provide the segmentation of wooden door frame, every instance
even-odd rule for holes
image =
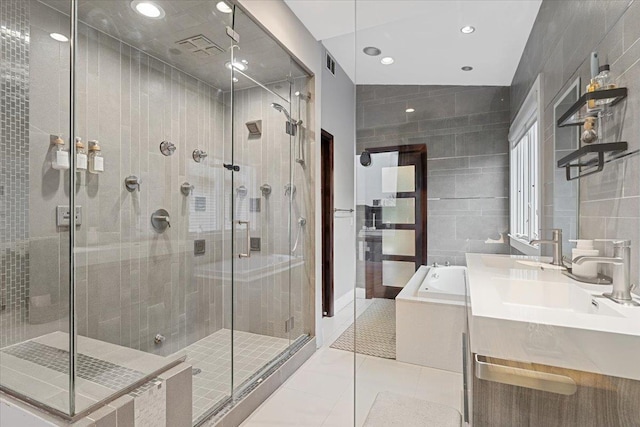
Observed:
[[[334,136],[322,128],[321,133],[321,195],[322,205],[321,209],[322,223],[322,308],[323,317],[333,317],[335,308],[334,293]]]
[[[416,270],[421,265],[426,265],[427,261],[427,225],[426,221],[428,213],[427,195],[427,148],[426,144],[415,144],[411,145],[403,145],[365,148],[371,154],[390,152],[407,153],[414,153],[420,155],[421,171],[416,170],[416,173],[420,173],[420,178],[416,180],[416,193],[420,193],[419,218],[416,218],[416,225],[420,222],[420,233],[416,232],[416,248],[415,263]],[[365,283],[367,297],[392,299],[396,297],[402,289],[388,286],[374,286],[375,282],[382,281],[382,263],[366,262],[365,267],[365,272],[366,276]],[[401,227],[395,227],[401,229]]]

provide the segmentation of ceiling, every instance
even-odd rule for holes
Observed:
[[[284,0],[317,40],[321,41],[356,84],[480,85],[510,85],[537,15],[542,0],[443,0]],[[382,50],[382,55],[375,57],[364,55],[362,48],[372,45]],[[381,65],[380,58],[390,55],[396,61],[391,65]],[[475,26],[476,32],[466,35],[459,30],[467,25]],[[461,71],[462,66],[473,66],[473,71]]]
[[[238,8],[232,23],[232,15],[217,11],[215,0],[153,0],[166,12],[162,19],[150,19],[135,12],[131,6],[131,0],[79,0],[78,13],[80,21],[173,66],[186,73],[191,75],[216,88],[226,91],[231,89],[231,73],[224,65],[230,61],[232,40],[227,36],[226,27],[232,26],[241,38],[236,51],[236,60],[248,60],[248,68],[244,74],[264,84],[283,81],[290,75],[295,78],[305,75],[304,71],[293,62],[285,50]],[[192,53],[198,49],[176,43],[201,34],[220,48],[205,49],[207,53]],[[39,1],[63,12],[68,12],[70,0],[41,0]],[[235,73],[239,80],[235,85],[236,90],[256,86],[253,81],[239,73]],[[84,39],[80,38],[81,49]]]

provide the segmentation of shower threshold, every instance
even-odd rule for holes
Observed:
[[[218,419],[223,417],[238,403],[274,372],[311,339],[308,335],[301,336],[292,343],[287,339],[268,336],[239,331],[234,331],[234,383],[240,384],[235,390],[232,397],[230,393],[230,338],[231,330],[222,329],[174,354],[187,357],[186,363],[192,364],[194,369],[200,370],[193,378],[193,426],[198,427],[214,418]]]

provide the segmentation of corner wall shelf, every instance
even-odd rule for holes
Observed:
[[[567,181],[578,179],[597,173],[603,170],[604,164],[609,161],[614,160],[616,155],[627,150],[628,146],[627,142],[604,143],[586,145],[557,161],[558,168],[565,168]],[[571,168],[586,168],[589,170],[575,176],[571,176]],[[605,159],[605,153],[608,153],[608,159]],[[582,159],[587,156],[590,157],[585,160]]]
[[[583,125],[587,117],[596,117],[603,107],[615,105],[627,97],[627,88],[623,87],[584,93],[558,120],[557,127],[574,126],[579,126]],[[587,103],[592,100],[596,101],[597,107],[591,110],[587,109]]]

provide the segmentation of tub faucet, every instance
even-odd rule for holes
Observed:
[[[614,241],[614,248],[613,257],[593,256],[580,256],[574,259],[573,263],[580,265],[586,262],[594,262],[612,264],[613,268],[613,288],[611,293],[603,293],[604,296],[620,304],[630,306],[640,306],[640,303],[634,301],[631,295],[631,291],[633,287],[631,283],[630,267],[631,253],[631,240],[622,240],[620,241]]]
[[[551,263],[553,265],[560,266],[564,267],[562,256],[562,229],[552,229],[553,234],[552,240],[541,240],[535,239],[530,241],[530,245],[539,244],[549,244],[554,246],[553,259]]]

